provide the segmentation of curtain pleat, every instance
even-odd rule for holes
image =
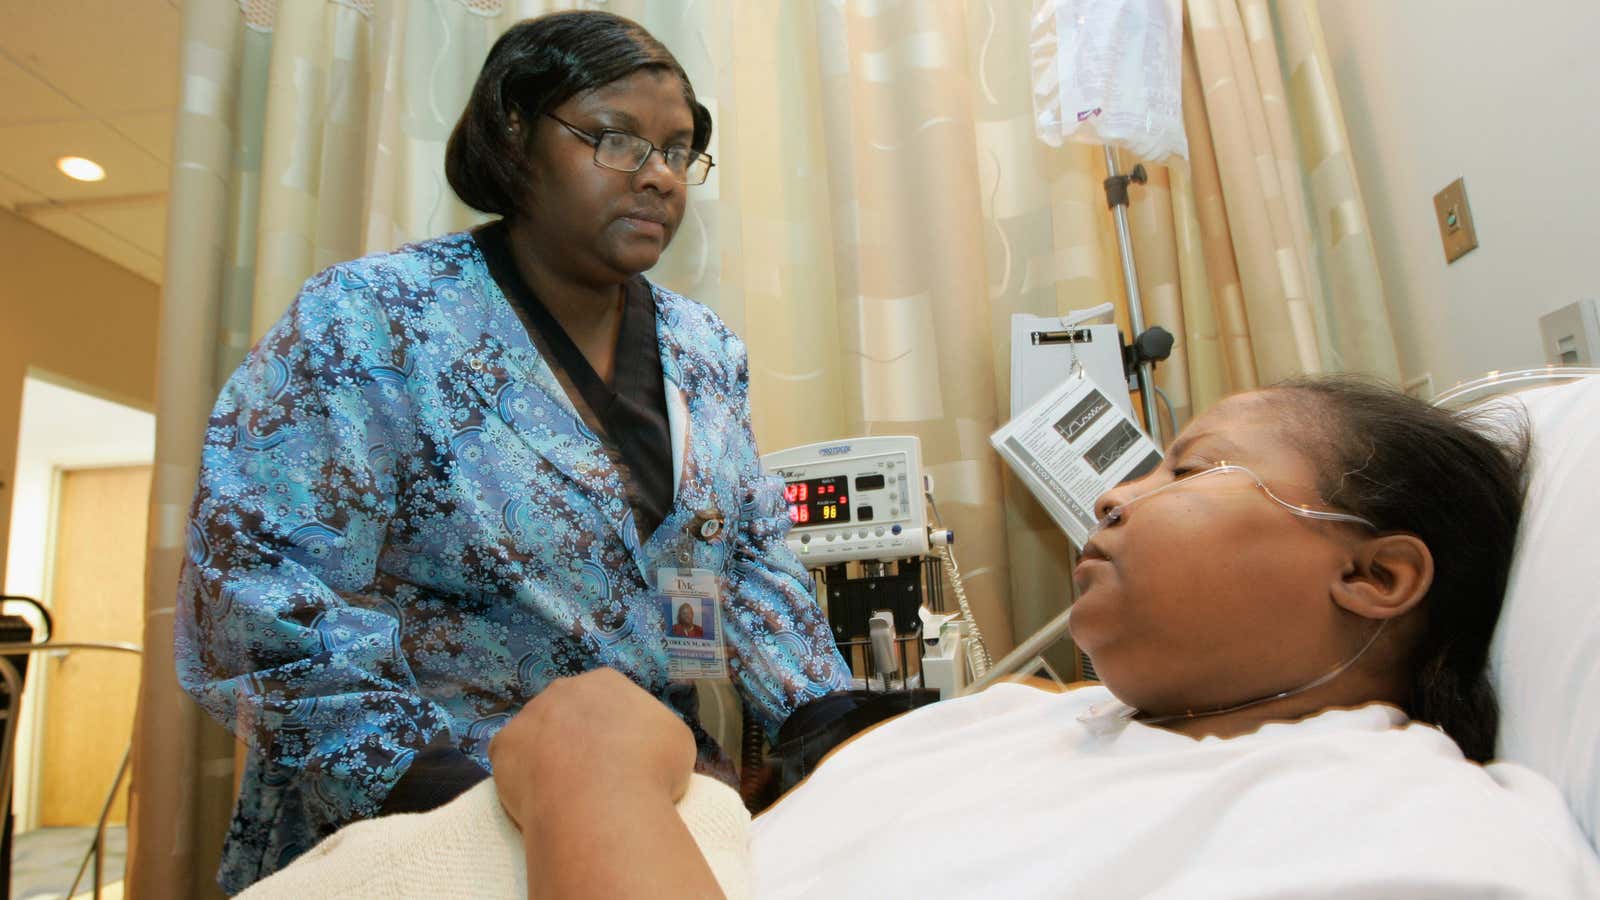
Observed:
[[[1298,157],[1290,170],[1309,187],[1309,210],[1307,214],[1313,258],[1320,260],[1319,274],[1323,295],[1328,298],[1323,325],[1328,355],[1324,360],[1324,370],[1364,372],[1398,383],[1401,375],[1373,239],[1356,175],[1343,113],[1332,75],[1331,62],[1313,0],[1280,0],[1274,7],[1282,65],[1277,71],[1287,74],[1287,105],[1297,137]]]
[[[263,59],[261,35],[241,27],[238,9],[212,2],[185,4],[182,77],[169,196],[167,254],[177,264],[164,277],[160,331],[157,426],[146,574],[146,626],[131,790],[128,895],[135,897],[220,897],[214,876],[232,802],[232,738],[183,696],[176,682],[173,649],[174,598],[186,541],[186,519],[198,472],[201,437],[221,376],[242,354],[248,332],[248,281],[241,283],[239,268],[249,269],[254,253],[241,251],[241,236],[254,233],[252,158],[242,145],[260,132],[239,127],[242,111],[265,95],[246,60]]]

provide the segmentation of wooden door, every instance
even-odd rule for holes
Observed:
[[[64,470],[59,485],[50,598],[57,641],[119,641],[141,644],[148,499],[151,481],[151,466]],[[137,693],[139,659],[130,654],[80,650],[59,658],[47,658],[40,786],[40,826],[89,826],[95,823],[130,738]],[[125,779],[110,819],[121,824],[126,818],[127,786]]]

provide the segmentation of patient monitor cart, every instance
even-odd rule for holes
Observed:
[[[809,444],[769,454],[762,459],[767,471],[784,479],[786,500],[793,529],[788,538],[789,545],[809,568],[815,569],[843,562],[873,560],[888,562],[910,557],[926,557],[928,548],[920,442],[915,436],[870,436],[841,441]]]
[[[869,436],[794,447],[763,456],[765,470],[782,478],[792,529],[786,541],[800,559],[818,578],[819,596],[838,644],[858,680],[870,683],[874,675],[907,687],[921,682],[924,656],[922,609],[943,611],[943,578],[930,550],[952,539],[949,531],[929,527],[926,495],[932,485],[923,470],[919,439],[914,436]]]

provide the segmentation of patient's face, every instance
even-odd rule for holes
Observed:
[[[1073,577],[1080,594],[1071,619],[1074,639],[1093,659],[1097,672],[1122,700],[1147,711],[1163,714],[1217,708],[1295,687],[1317,677],[1348,655],[1349,632],[1329,594],[1346,564],[1349,537],[1338,526],[1299,518],[1271,501],[1243,475],[1216,475],[1151,497],[1125,510],[1121,520],[1092,538]],[[1230,397],[1193,422],[1174,443],[1162,468],[1110,492],[1101,500],[1100,512],[1197,470],[1225,461],[1249,467],[1280,496],[1291,502],[1320,506],[1315,466],[1286,440],[1290,421],[1284,396],[1260,392]]]

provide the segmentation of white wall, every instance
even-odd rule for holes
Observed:
[[[1486,371],[1545,364],[1537,318],[1580,297],[1600,295],[1600,213],[1592,199],[1600,190],[1600,55],[1595,48],[1600,29],[1600,3],[1595,0],[1540,0],[1528,4],[1494,0],[1318,0],[1392,314],[1402,367],[1407,379],[1431,373],[1436,391]],[[1446,266],[1433,214],[1432,195],[1463,175],[1481,247]]]
[[[154,415],[72,390],[31,375],[24,380],[4,593],[34,597],[49,605],[48,585],[56,474],[59,469],[106,465],[151,464],[154,452]],[[18,832],[30,829],[37,819],[36,754],[41,733],[39,725],[43,699],[43,659],[35,658],[24,692],[22,726],[17,745],[15,805]]]

